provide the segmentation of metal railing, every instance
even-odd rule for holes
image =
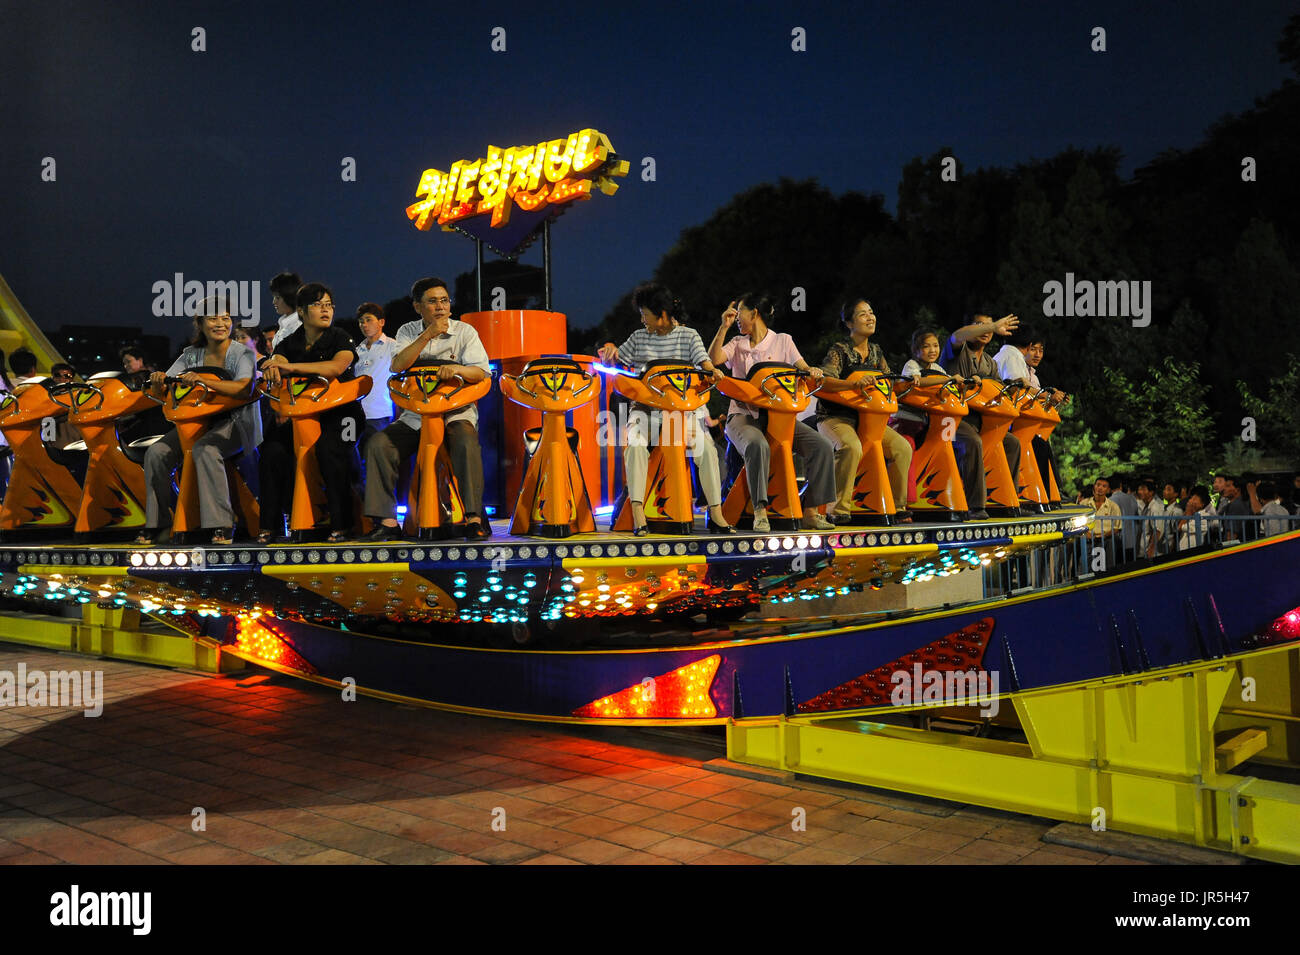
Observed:
[[[1007,596],[1053,587],[1110,573],[1161,563],[1192,553],[1221,549],[1300,529],[1300,516],[1251,515],[1230,517],[1205,514],[1094,518],[1089,527],[1091,532],[1011,558],[983,569],[985,597]]]

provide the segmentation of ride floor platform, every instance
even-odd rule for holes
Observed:
[[[104,713],[90,720],[75,709],[0,707],[0,864],[154,864],[369,863],[506,864],[1133,864],[1131,859],[1043,842],[1054,821],[801,780],[764,781],[715,771],[707,764],[724,752],[722,736],[600,727],[571,730],[405,707],[364,698],[344,703],[338,692],[253,670],[219,677],[0,645],[0,670],[102,669]],[[791,829],[794,809],[806,810],[806,831]],[[205,830],[193,831],[195,808],[205,812]],[[492,826],[495,809],[504,810],[505,830]]]

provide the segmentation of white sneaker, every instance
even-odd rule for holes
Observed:
[[[760,514],[756,513],[753,520],[752,530],[756,533],[770,533],[771,529],[769,520],[765,511]]]
[[[825,519],[825,517],[816,511],[808,511],[803,517],[801,525],[802,529],[809,530],[827,531],[835,529],[835,525]]]

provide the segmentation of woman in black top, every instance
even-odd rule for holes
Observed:
[[[330,381],[351,378],[350,368],[356,356],[351,336],[333,324],[334,308],[332,291],[320,283],[310,283],[297,290],[297,306],[303,325],[279,343],[273,354],[262,363],[263,373],[269,388],[278,385],[284,373],[318,375]],[[315,449],[327,497],[331,532],[328,539],[331,544],[348,539],[353,526],[352,477],[357,472],[356,439],[365,421],[360,402],[352,402],[321,416],[321,434]],[[270,542],[283,528],[285,505],[291,498],[295,465],[291,426],[288,422],[268,432],[261,446],[260,469],[262,494],[260,543]]]

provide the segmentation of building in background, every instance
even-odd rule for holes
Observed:
[[[166,335],[144,334],[140,326],[62,325],[51,337],[53,344],[82,377],[101,371],[120,370],[119,348],[130,346],[140,346],[151,364],[156,368],[165,369],[175,357],[171,340]]]

